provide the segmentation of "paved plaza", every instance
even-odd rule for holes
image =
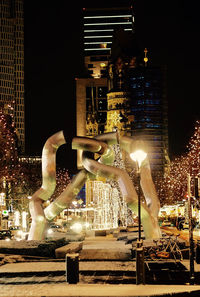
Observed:
[[[136,260],[131,258],[131,244],[128,239],[133,238],[133,234],[128,234],[123,231],[117,239],[110,235],[85,238],[81,243],[77,242],[74,246],[82,246],[79,252],[79,280],[77,284],[68,284],[66,277],[66,262],[65,258],[57,258],[39,257],[19,255],[6,255],[4,263],[0,267],[0,296],[17,297],[33,296],[38,297],[57,296],[178,296],[182,297],[189,296],[200,296],[200,264],[194,262],[195,278],[195,284],[190,286],[190,263],[188,258],[181,261],[168,260],[162,261],[145,261],[145,285],[136,285]],[[136,238],[138,233],[135,233]]]

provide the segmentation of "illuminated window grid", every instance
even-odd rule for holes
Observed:
[[[85,10],[85,16],[83,17],[84,21],[84,50],[86,54],[92,55],[99,52],[103,54],[110,53],[112,41],[114,29],[119,26],[123,27],[124,31],[133,31],[134,16],[133,15],[129,8],[121,8],[116,11],[114,7],[111,11],[111,9],[104,8],[106,9],[93,9]],[[101,46],[105,43],[105,47]]]
[[[14,11],[13,15],[13,8],[11,5],[10,1],[4,1],[1,6],[0,16],[1,20],[0,32],[2,37],[0,41],[1,50],[0,53],[0,60],[2,61],[0,69],[1,80],[0,87],[1,85],[0,98],[0,104],[3,108],[5,113],[8,113],[13,115],[18,137],[22,152],[24,151],[25,145],[25,138],[24,115],[24,21],[23,17],[24,13],[24,0],[19,0],[15,2]]]

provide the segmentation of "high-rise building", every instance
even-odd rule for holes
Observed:
[[[0,70],[0,107],[5,111],[3,112],[12,114],[13,116],[18,138],[18,142],[21,152],[24,152],[25,148],[25,137],[24,92],[24,0],[0,0]]]
[[[113,8],[85,9],[83,17],[84,19],[84,47],[85,67],[89,76],[77,79],[76,97],[77,103],[77,135],[93,137],[99,134],[113,131],[117,128],[124,134],[145,141],[148,148],[148,152],[152,173],[163,173],[166,167],[168,160],[168,126],[165,67],[159,66],[155,67],[148,62],[147,53],[147,49],[140,49],[136,42],[134,32],[134,17],[132,7],[128,8]],[[126,164],[130,169],[128,158]]]
[[[124,7],[120,6],[121,7],[93,8],[83,8],[83,30],[85,66],[91,76],[95,78],[99,78],[107,75],[107,69],[106,69],[110,55],[114,32],[120,28],[127,32],[133,32],[134,28],[134,17],[133,13],[132,6],[128,6]]]
[[[130,102],[130,108],[131,112],[134,116],[134,120],[132,125],[131,132],[133,136],[145,142],[148,148],[148,154],[152,172],[155,174],[159,172],[163,173],[168,164],[168,118],[167,107],[166,84],[166,72],[164,67],[143,66],[129,69],[128,74],[128,82]]]
[[[109,65],[109,84],[110,88],[107,95],[107,119],[105,128],[106,132],[111,132],[114,127],[118,128],[124,135],[132,136],[136,139],[144,141],[148,150],[148,154],[150,161],[151,168],[153,173],[163,173],[168,163],[168,120],[167,109],[166,86],[166,74],[165,67],[161,66],[154,67],[149,63],[148,65],[147,49],[144,49],[143,60],[141,54],[136,45],[133,38],[131,43],[133,45],[128,49],[125,42],[113,42],[112,54]],[[117,39],[121,36],[123,40],[130,38],[123,32],[119,32]]]
[[[78,78],[76,81],[76,108],[77,136],[86,136],[91,137],[95,136],[104,132],[104,127],[106,122],[107,114],[107,91],[108,93],[107,82],[108,82],[107,78],[102,78],[96,79],[92,78]],[[78,154],[78,167],[81,167],[80,152]]]
[[[83,8],[83,32],[84,54],[84,62],[87,75],[86,77],[76,79],[77,125],[77,135],[84,136],[82,135],[93,136],[104,132],[107,115],[107,106],[108,78],[108,65],[110,58],[113,39],[114,35],[117,30],[122,29],[126,32],[132,33],[134,29],[134,18],[132,6],[127,6],[91,8]],[[81,110],[84,115],[80,115]]]

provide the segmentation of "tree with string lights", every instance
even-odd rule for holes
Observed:
[[[119,225],[123,226],[127,226],[128,221],[128,210],[126,201],[125,201],[120,189],[118,182],[112,179],[108,179],[107,181],[111,186],[111,187],[117,191],[118,195],[118,203],[119,207],[118,220]],[[113,166],[121,169],[126,170],[125,167],[124,160],[123,162],[120,146],[119,144],[115,144],[111,146],[115,154],[115,158],[113,164]]]
[[[9,169],[9,166],[17,161],[18,154],[17,153],[17,144],[16,146],[17,141],[16,132],[14,127],[14,123],[11,116],[0,111],[0,164],[1,168],[7,166]]]
[[[50,200],[52,201],[58,197],[65,189],[67,186],[71,181],[71,179],[68,170],[64,168],[58,168],[56,174],[56,187],[54,192]]]
[[[189,173],[192,178],[191,189],[193,193],[194,184],[193,181],[195,177],[200,177],[200,121],[196,121],[194,132],[193,136],[190,139],[189,143],[187,147],[187,152],[183,155],[174,159],[170,164],[168,169],[163,178],[157,179],[156,186],[161,203],[162,204],[173,204],[174,202],[181,201],[187,197],[187,177]]]
[[[157,191],[161,204],[161,205],[168,204],[174,204],[174,202],[181,201],[185,197],[187,190],[187,182],[188,164],[188,160],[186,156],[182,156],[176,158],[171,162],[167,171],[164,175],[160,177],[156,177],[155,184]]]
[[[6,205],[8,209],[12,209],[16,203],[17,193],[23,194],[27,179],[27,175],[25,174],[23,166],[19,163],[18,156],[17,137],[13,119],[12,115],[6,114],[2,111],[0,111],[0,191],[5,194],[6,201]]]
[[[188,156],[187,154],[188,161],[190,168],[189,172],[192,177],[195,177],[200,175],[200,121],[196,121],[196,124],[194,134],[191,138],[188,147]]]
[[[27,196],[31,196],[41,185],[42,178],[41,173],[41,165],[37,163],[35,164],[25,160],[22,162],[18,156],[17,138],[16,131],[14,126],[14,122],[11,115],[5,114],[0,110],[0,192],[5,194],[6,200],[6,205],[7,209],[14,210],[12,209],[24,210],[28,210],[28,201]],[[63,191],[70,181],[70,177],[68,171],[65,169],[61,169],[57,168],[56,179],[57,182],[55,191],[51,199],[52,200],[58,196]]]

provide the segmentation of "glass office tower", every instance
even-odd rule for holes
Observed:
[[[21,152],[24,152],[25,148],[25,134],[24,111],[24,0],[1,0],[0,3],[0,74],[0,106],[5,113],[9,113],[13,115]]]
[[[97,78],[108,75],[106,69],[110,55],[114,31],[120,28],[128,32],[134,32],[134,18],[133,11],[131,6],[128,7],[97,8],[83,8],[83,36],[85,64],[86,68],[89,74],[95,78]]]
[[[137,67],[128,70],[128,84],[130,100],[130,108],[131,112],[134,116],[134,121],[132,127],[132,135],[137,138],[142,139],[148,146],[149,151],[148,151],[152,172],[155,173],[164,171],[168,164],[168,117],[167,110],[166,83],[166,79],[165,68],[149,66],[147,67]]]

